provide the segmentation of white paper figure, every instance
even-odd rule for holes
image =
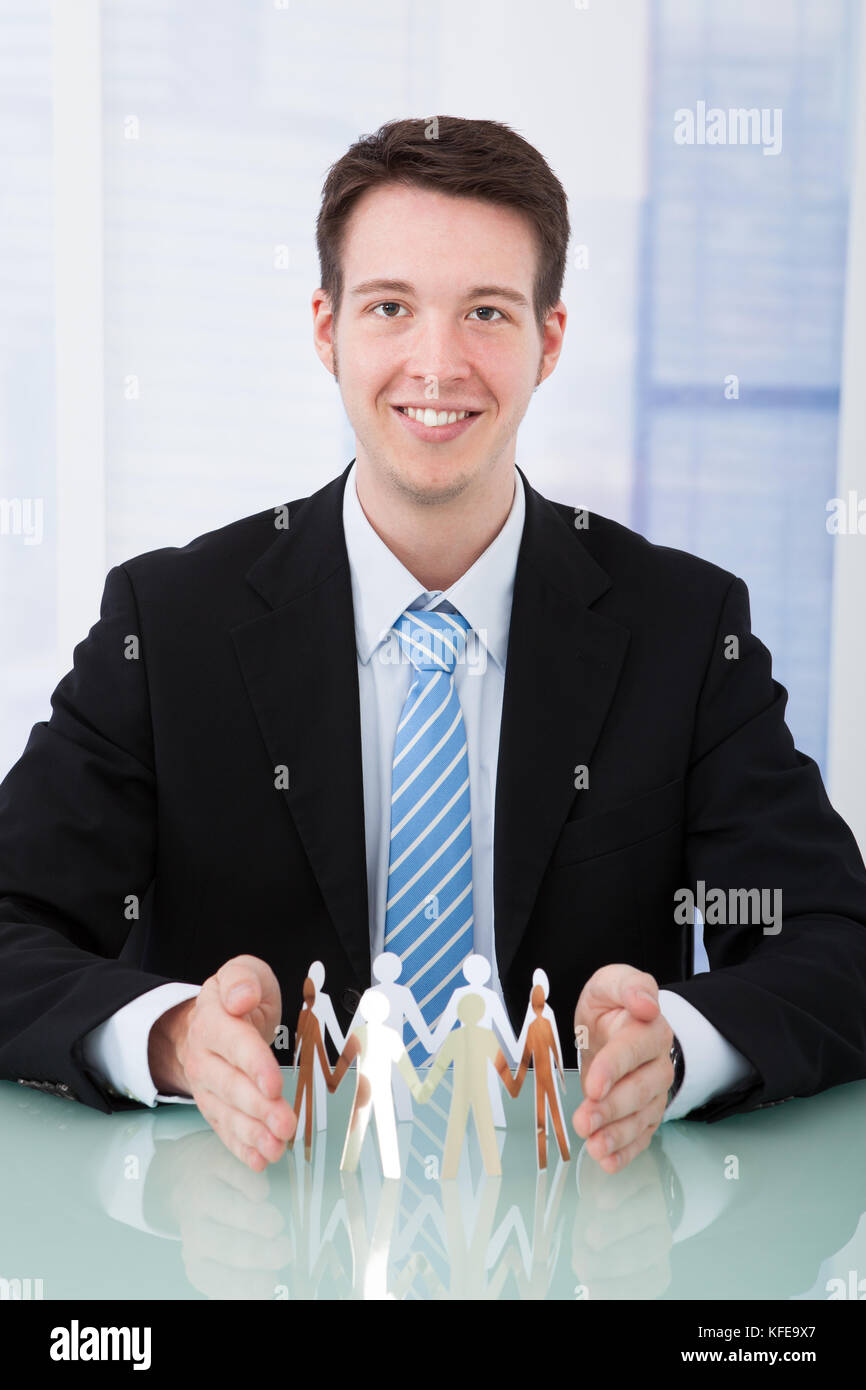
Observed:
[[[482,996],[470,991],[461,991],[456,1011],[462,1027],[448,1033],[423,1085],[415,1095],[422,1104],[429,1100],[451,1062],[454,1066],[452,1096],[440,1177],[444,1180],[456,1177],[470,1110],[473,1115],[485,1169],[489,1176],[500,1176],[501,1169],[487,1081],[491,1063],[511,1095],[516,1095],[515,1083],[494,1031],[481,1025],[486,1001]]]
[[[416,999],[408,986],[397,983],[403,967],[402,959],[394,952],[382,952],[372,962],[372,975],[378,983],[372,987],[372,992],[384,995],[389,1001],[389,1013],[385,1025],[397,1032],[402,1042],[404,1033],[404,1024],[408,1022],[423,1046],[431,1055],[434,1051],[433,1040]],[[392,1073],[392,1078],[397,1117],[401,1123],[411,1121],[413,1117],[412,1098],[408,1086],[398,1069]],[[350,1025],[349,1034],[362,1022],[359,1009]]]
[[[322,990],[325,977],[324,965],[319,961],[315,961],[309,966],[308,977],[315,985],[316,995],[312,1009],[318,1021],[323,1042],[328,1033],[339,1055],[343,1051],[345,1040],[339,1026],[330,996]],[[320,1068],[317,1064],[314,1068],[314,1091],[315,1127],[319,1131],[325,1128],[327,1123],[326,1081]],[[300,1131],[304,1119],[303,1114],[297,1114],[297,1124]],[[296,1045],[294,1064],[297,1069],[300,1048]],[[303,1113],[305,1102],[304,1098],[301,1108]]]
[[[559,1078],[563,1070],[562,1052],[555,1015],[548,1001],[550,989],[548,976],[543,969],[538,968],[533,972],[532,986],[538,985],[542,987],[545,1003],[542,1015],[550,1024],[553,1031],[557,1072],[556,1100],[562,1125],[567,1128]],[[528,1030],[535,1017],[530,998],[525,1018],[518,1041],[518,1059],[523,1056]],[[549,1131],[550,1119],[550,1111],[545,1108],[545,1119],[546,1131]]]
[[[519,1062],[521,1055],[503,1003],[494,990],[485,986],[491,974],[491,966],[486,957],[472,953],[463,963],[463,975],[468,983],[454,990],[433,1032],[433,1050],[438,1052],[457,1020],[460,1000],[468,994],[479,996],[484,1001],[485,1009],[479,1026],[486,1028],[494,1027],[500,1042],[515,1065]],[[488,1088],[494,1127],[505,1128],[506,1122],[499,1079],[492,1064],[488,1067]]]
[[[375,1115],[377,1136],[383,1175],[387,1178],[400,1178],[400,1163],[392,1087],[392,1067],[397,1064],[414,1096],[420,1092],[420,1083],[400,1036],[385,1023],[390,1008],[387,996],[369,988],[362,996],[358,1009],[364,1022],[351,1032],[329,1083],[329,1089],[334,1092],[353,1059],[357,1058],[356,1088],[340,1168],[353,1173],[357,1168],[371,1113]]]

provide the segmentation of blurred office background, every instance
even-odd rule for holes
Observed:
[[[460,114],[505,120],[539,147],[567,188],[574,231],[564,295],[570,318],[559,368],[534,397],[518,438],[518,462],[542,493],[613,516],[660,543],[693,551],[743,576],[751,591],[753,628],[774,654],[774,674],[789,690],[788,721],[799,747],[819,762],[834,801],[866,847],[866,722],[862,717],[866,535],[828,532],[830,498],[866,499],[866,172],[864,32],[857,0],[583,0],[478,0],[432,6],[409,0],[55,0],[0,0],[0,504],[1,777],[22,751],[33,721],[49,717],[49,695],[96,616],[109,566],[312,491],[344,468],[355,451],[337,388],[312,351],[310,297],[319,280],[313,230],[325,171],[355,137],[398,115]],[[781,112],[775,143],[678,144],[674,112],[700,107]]]

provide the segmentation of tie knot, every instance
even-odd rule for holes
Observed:
[[[444,671],[451,674],[464,648],[471,625],[459,612],[411,610],[403,611],[392,627],[398,638],[402,649],[417,671]]]

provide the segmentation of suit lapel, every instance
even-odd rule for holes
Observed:
[[[288,787],[273,793],[285,798],[330,915],[358,980],[369,980],[370,956],[359,693],[351,581],[342,522],[343,488],[351,463],[342,475],[289,510],[289,524],[247,573],[247,580],[271,606],[272,611],[231,629],[237,656],[272,766],[288,768]],[[291,920],[292,904],[286,903],[286,915]]]
[[[547,864],[575,796],[575,766],[589,764],[616,688],[629,639],[628,629],[590,610],[590,606],[612,583],[569,524],[570,515],[537,493],[519,469],[525,485],[526,513],[514,584],[500,735],[494,822],[494,927],[499,975],[504,979],[525,930]]]
[[[343,490],[351,463],[338,478],[290,509],[289,523],[245,576],[273,610],[231,629],[237,656],[272,766],[288,768],[288,787],[274,793],[285,797],[330,915],[359,981],[369,979],[370,949],[359,698],[351,581],[342,522]],[[530,916],[543,874],[575,795],[574,767],[589,763],[616,688],[629,639],[626,628],[589,610],[591,604],[610,587],[610,578],[568,526],[568,516],[533,489],[520,469],[525,488],[526,512],[513,589],[495,797],[494,891],[496,948],[500,977],[508,971]]]

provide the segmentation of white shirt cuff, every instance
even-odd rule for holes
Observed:
[[[198,994],[201,986],[179,982],[169,982],[141,994],[122,1007],[101,1024],[86,1034],[83,1040],[83,1054],[88,1064],[102,1076],[109,1089],[117,1094],[153,1107],[159,1102],[195,1104],[193,1097],[158,1094],[148,1065],[148,1044],[150,1030],[159,1017],[176,1005]]]
[[[663,989],[659,991],[659,1004],[662,1014],[679,1040],[685,1064],[685,1075],[679,1091],[663,1115],[663,1121],[679,1119],[717,1095],[731,1089],[746,1077],[756,1074],[752,1065],[694,1006],[677,993]]]

